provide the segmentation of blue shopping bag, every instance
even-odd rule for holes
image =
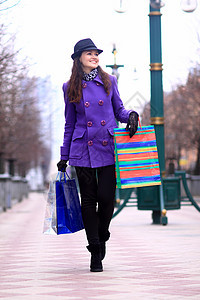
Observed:
[[[57,226],[57,234],[67,234],[76,232],[82,230],[84,227],[82,218],[80,202],[78,193],[75,179],[70,179],[67,173],[68,179],[66,179],[65,173],[59,173],[59,179],[55,182],[56,188],[56,204]]]

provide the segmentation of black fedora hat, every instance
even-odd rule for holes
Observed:
[[[74,52],[71,56],[72,59],[74,59],[79,56],[80,56],[83,51],[90,50],[97,50],[99,54],[103,52],[103,50],[97,48],[96,46],[91,39],[87,38],[88,39],[83,39],[77,42],[74,47]]]

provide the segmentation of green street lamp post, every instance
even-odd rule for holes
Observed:
[[[155,8],[150,5],[149,20],[149,27],[150,49],[150,67],[151,89],[151,124],[154,125],[155,129],[157,143],[159,163],[160,167],[161,176],[165,178],[165,158],[164,135],[164,120],[163,97],[162,69],[162,58],[161,35],[161,17],[160,8]],[[157,197],[159,197],[160,206],[159,210],[155,209],[152,214],[153,223],[160,224],[161,212],[164,208],[163,193],[162,187],[159,187],[160,191],[157,193]],[[156,186],[155,189],[159,189]]]
[[[162,175],[165,176],[165,162],[164,139],[164,120],[163,99],[163,95],[162,72],[162,61],[161,38],[161,16],[160,9],[156,9],[150,6],[149,20],[150,40],[150,67],[151,89],[151,124],[154,125],[156,134],[157,143],[159,160],[160,170]]]
[[[161,17],[160,8],[161,4],[160,1],[154,0],[152,6],[150,2],[149,21],[149,29],[150,51],[150,73],[151,97],[150,101],[151,113],[151,123],[155,128],[156,138],[158,151],[158,155],[160,170],[162,181],[162,186],[153,186],[138,188],[137,191],[138,205],[138,209],[143,210],[152,210],[152,216],[153,224],[161,224],[166,225],[167,223],[166,211],[165,206],[163,185],[164,185],[163,179],[165,176],[165,158],[164,135],[164,120],[163,97],[162,68],[162,59],[161,36]]]

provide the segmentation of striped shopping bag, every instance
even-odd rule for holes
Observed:
[[[161,185],[160,171],[159,166],[158,155],[156,141],[155,130],[153,125],[148,126],[143,126],[143,128],[138,128],[136,133],[131,139],[129,136],[129,132],[122,128],[114,128],[115,157],[117,187],[122,189],[127,188],[131,188],[157,185]]]

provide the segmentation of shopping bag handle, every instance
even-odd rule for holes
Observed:
[[[142,128],[139,116],[138,117],[138,118],[140,129],[142,129]]]
[[[57,177],[56,178],[56,182],[57,180],[60,181],[62,180],[63,177],[65,182],[66,182],[66,174],[69,180],[70,179],[71,179],[66,170],[65,172],[58,171]]]

